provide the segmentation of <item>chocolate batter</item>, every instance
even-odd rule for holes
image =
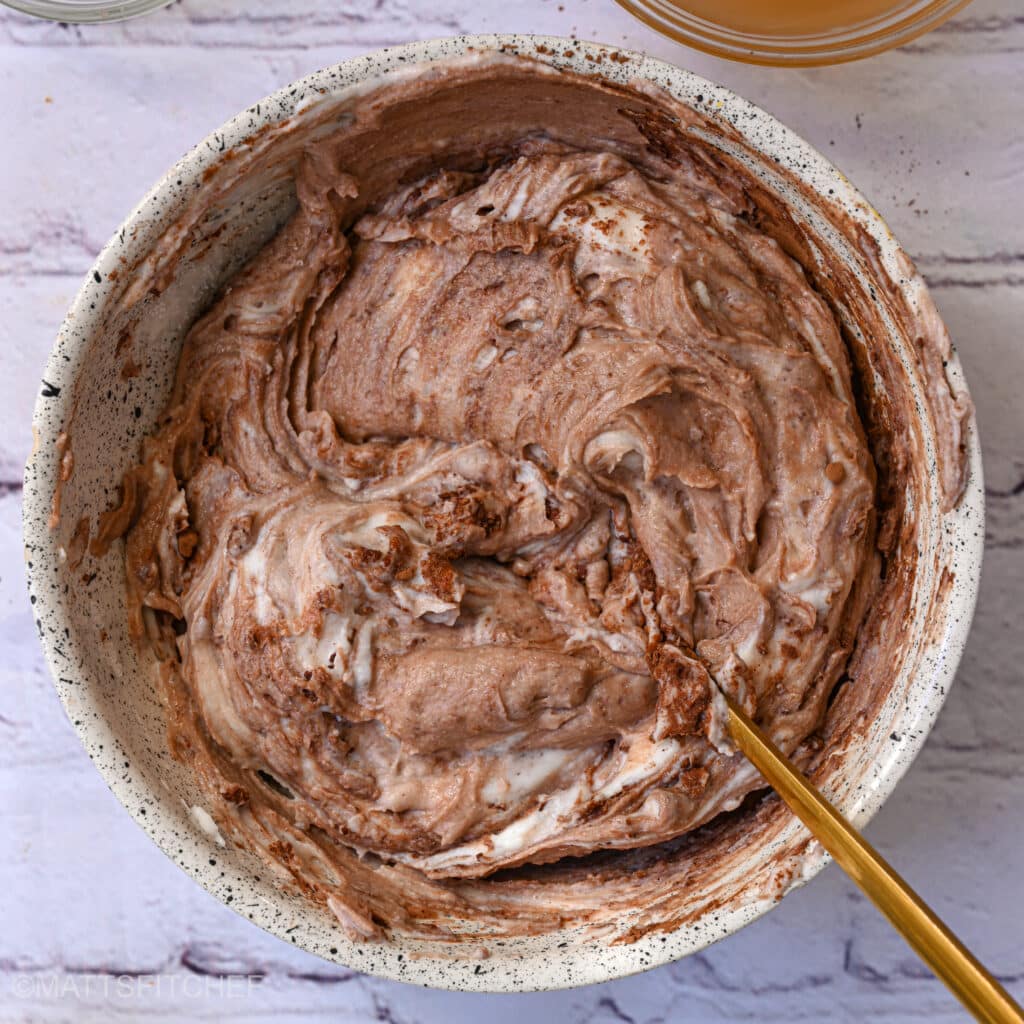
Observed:
[[[651,92],[631,104],[625,91],[511,62],[501,74],[519,83],[525,111],[565,84],[595,97],[589,123],[553,103],[545,131],[524,119],[520,132],[472,146],[442,119],[473,95],[487,103],[491,71],[470,61],[358,100],[351,125],[308,148],[296,169],[297,212],[188,332],[171,403],[103,532],[125,535],[131,622],[163,658],[174,751],[193,762],[242,842],[254,846],[332,908],[351,933],[367,936],[429,916],[423,906],[486,903],[498,869],[663,843],[735,807],[762,782],[724,740],[713,678],[740,699],[788,753],[818,730],[877,579],[875,469],[853,391],[850,355],[831,308],[799,264],[763,229],[744,181],[697,146],[665,146],[664,131],[702,123],[691,110]],[[433,109],[429,141],[410,133],[401,160],[379,140],[393,110]]]

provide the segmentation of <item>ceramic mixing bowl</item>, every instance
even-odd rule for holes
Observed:
[[[729,151],[785,209],[794,231],[811,231],[865,301],[902,310],[922,332],[945,344],[945,333],[920,278],[881,219],[838,170],[774,118],[719,86],[661,61],[573,40],[522,36],[475,36],[411,44],[343,62],[293,84],[251,106],[196,146],[143,199],[100,254],[67,315],[45,371],[34,416],[35,446],[25,471],[24,528],[30,592],[42,644],[61,699],[92,760],[123,806],[169,857],[216,897],[267,930],[317,955],[381,976],[446,988],[505,991],[553,988],[606,980],[684,957],[741,928],[826,865],[826,856],[774,797],[649,857],[647,866],[673,895],[671,916],[656,902],[626,914],[611,932],[596,938],[552,900],[552,928],[545,933],[489,941],[486,960],[475,947],[394,936],[386,943],[350,943],[330,913],[277,880],[267,866],[223,839],[188,770],[171,756],[153,665],[128,640],[122,545],[97,558],[86,545],[99,513],[115,503],[120,479],[166,404],[184,333],[224,282],[269,239],[294,208],[293,168],[302,142],[344,128],[352,97],[415,65],[500,50],[620,83],[644,78],[697,108],[724,131],[707,131],[709,143]],[[899,391],[919,453],[902,500],[912,524],[904,540],[918,555],[906,579],[905,602],[887,628],[896,653],[858,721],[814,767],[814,778],[858,825],[864,825],[885,801],[923,743],[954,677],[973,609],[983,539],[983,496],[979,445],[973,417],[965,419],[967,487],[956,508],[943,512],[936,451],[939,426],[927,412],[929,385],[914,338],[894,328],[870,339],[861,338],[853,301],[836,306],[851,342],[862,346],[877,388]],[[954,390],[965,393],[959,361],[949,352],[945,372]],[[874,372],[873,352],[889,366],[888,376]],[[162,254],[172,250],[182,257],[169,264]]]

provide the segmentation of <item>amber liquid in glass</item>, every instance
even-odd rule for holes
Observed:
[[[853,27],[911,6],[911,0],[669,0],[674,6],[729,30],[760,36],[811,36]]]

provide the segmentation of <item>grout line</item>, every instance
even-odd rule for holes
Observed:
[[[74,48],[89,50],[138,50],[142,49],[215,51],[226,50],[273,55],[345,48],[338,59],[386,47],[396,46],[408,41],[408,33],[353,37],[352,29],[368,24],[362,21],[297,24],[311,31],[338,31],[340,37],[314,40],[282,38],[276,41],[270,36],[249,41],[237,39],[207,39],[198,34],[178,40],[142,36],[138,38],[126,37],[94,41],[83,36],[66,36],[55,38],[19,38],[4,29],[12,23],[0,20],[0,49],[24,50],[28,49],[55,50]],[[1024,52],[1024,43],[1001,38],[1006,29],[970,28],[948,31],[942,37],[943,27],[917,41],[908,43],[893,52],[914,58],[941,55],[954,55],[964,57],[989,55],[993,53],[1012,54]],[[429,35],[464,34],[471,30],[457,24],[435,22]],[[233,22],[187,23],[182,27],[202,30],[211,25],[231,29]],[[979,41],[979,46],[951,47],[951,37]],[[254,30],[281,31],[281,26],[272,22],[265,25],[247,22]],[[995,49],[981,41],[990,35],[999,43]],[[1018,34],[1018,21],[1012,21],[1008,30]],[[632,47],[643,48],[643,39],[629,42]],[[423,24],[416,24],[417,38],[423,35]]]
[[[1012,252],[1004,250],[998,250],[991,253],[980,255],[961,256],[945,253],[919,255],[916,260],[919,264],[928,262],[939,264],[944,262],[955,265],[983,265],[1004,264],[1009,265],[1024,264],[1024,252]]]
[[[975,17],[968,14],[964,16],[957,16],[933,30],[932,35],[976,34],[987,33],[999,34],[1019,28],[1024,28],[1024,16],[1017,16],[1001,17],[997,15]]]
[[[979,289],[1001,287],[1019,287],[1024,286],[1024,275],[1007,274],[1000,277],[994,277],[977,279],[950,277],[937,277],[927,272],[922,272],[929,289],[934,290],[945,288],[956,288]]]

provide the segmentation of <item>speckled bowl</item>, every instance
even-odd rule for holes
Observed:
[[[935,316],[926,290],[881,219],[837,170],[793,133],[750,103],[686,71],[638,54],[620,54],[575,40],[513,36],[478,36],[414,44],[347,61],[297,82],[241,113],[185,156],[133,211],[97,259],[65,320],[44,374],[34,418],[36,443],[25,474],[24,525],[29,584],[38,630],[60,697],[90,756],[116,796],[165,853],[215,896],[269,931],[313,953],[378,975],[445,988],[506,991],[566,987],[625,975],[685,956],[739,929],[774,905],[784,892],[819,872],[828,859],[781,807],[769,840],[754,842],[741,868],[728,874],[712,905],[695,892],[689,920],[630,942],[608,944],[569,930],[492,945],[488,960],[466,959],[442,947],[400,938],[387,944],[352,944],[329,913],[279,885],[265,866],[224,843],[186,768],[171,758],[152,666],[139,659],[126,634],[121,545],[99,559],[83,551],[87,529],[116,496],[118,483],[167,400],[183,334],[220,284],[269,238],[294,206],[290,172],[243,176],[238,187],[227,188],[226,164],[240,167],[302,133],[276,129],[317,123],[316,132],[336,129],[347,97],[416,62],[442,61],[471,50],[506,48],[557,66],[622,81],[644,77],[734,127],[767,160],[756,173],[773,188],[778,170],[786,170],[818,196],[828,196],[876,242],[881,258],[867,270],[853,251],[840,256],[864,274],[885,274],[913,309]],[[973,419],[966,424],[970,475],[965,496],[953,512],[942,514],[935,481],[934,425],[918,424],[924,441],[917,542],[921,551],[908,621],[903,621],[902,659],[887,697],[855,743],[826,765],[823,782],[846,813],[861,826],[877,811],[919,750],[944,700],[969,628],[983,545],[983,495],[979,445]],[[187,257],[170,275],[153,254],[154,243],[170,236],[186,247]],[[899,351],[913,400],[922,408],[923,386],[914,351]],[[791,189],[786,201],[800,217],[819,217],[806,195]],[[199,217],[191,213],[219,189],[212,213]],[[947,370],[956,387],[964,384],[955,355]],[[125,331],[126,309],[138,320]]]

